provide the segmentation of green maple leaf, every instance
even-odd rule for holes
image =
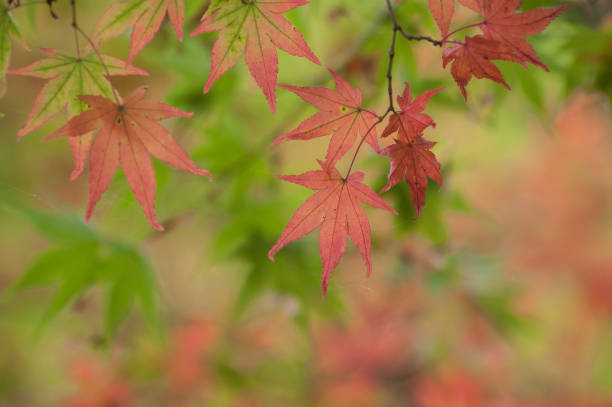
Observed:
[[[63,54],[54,49],[41,49],[48,57],[21,68],[9,71],[10,74],[39,78],[48,80],[37,96],[30,111],[26,122],[17,134],[20,138],[34,131],[63,109],[67,108],[68,117],[73,117],[89,109],[77,96],[82,95],[98,95],[113,99],[112,86],[105,77],[106,71],[98,58],[93,52],[80,58]],[[83,169],[91,141],[92,134],[77,138],[70,138],[70,144],[74,154],[75,168],[71,175],[71,181],[79,176]],[[145,71],[141,70],[113,57],[103,55],[102,58],[109,71],[110,75],[148,75]]]
[[[6,81],[5,76],[7,72],[11,53],[11,37],[21,39],[21,34],[10,13],[8,8],[4,4],[0,4],[0,97],[4,96],[6,89]]]

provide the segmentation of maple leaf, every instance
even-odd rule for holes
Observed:
[[[128,61],[131,62],[136,55],[150,42],[158,31],[167,14],[179,40],[183,39],[184,0],[130,0],[126,1],[116,1],[104,12],[94,27],[92,36],[98,43],[117,36],[133,26]]]
[[[191,117],[193,113],[187,113],[160,102],[144,100],[147,88],[139,87],[118,104],[102,96],[80,95],[79,99],[92,108],[74,117],[65,125],[44,139],[47,140],[63,136],[78,137],[89,133],[101,127],[94,139],[89,156],[89,199],[85,217],[88,222],[95,206],[108,186],[119,166],[121,166],[136,199],[143,209],[148,220],[152,227],[158,230],[164,229],[156,220],[154,209],[156,182],[150,154],[177,168],[200,176],[211,176],[208,171],[198,168],[165,128],[155,122],[170,117]]]
[[[431,13],[441,33],[442,38],[445,38],[449,31],[454,11],[455,0],[428,0],[428,5]]]
[[[383,138],[396,132],[398,136],[392,145],[384,149],[381,155],[391,158],[391,165],[387,185],[381,190],[382,194],[398,183],[405,179],[411,189],[411,201],[418,217],[425,202],[425,195],[428,183],[428,177],[434,180],[441,186],[442,182],[440,171],[440,165],[435,156],[430,150],[436,143],[425,140],[422,136],[423,131],[430,126],[435,126],[433,119],[427,114],[422,113],[433,96],[444,88],[429,90],[413,100],[408,82],[402,94],[397,99],[402,111],[390,117],[389,122],[383,133]]]
[[[277,47],[292,55],[306,58],[317,64],[321,64],[307,45],[301,34],[282,14],[297,7],[308,4],[307,0],[283,0],[275,1],[253,0],[215,0],[202,18],[201,24],[190,36],[208,32],[220,31],[212,51],[210,74],[204,88],[204,93],[208,92],[214,83],[244,55],[251,74],[263,92],[273,112],[276,108],[276,90],[278,67]]]
[[[397,139],[396,142],[382,151],[382,155],[389,157],[392,161],[387,184],[380,193],[388,191],[392,187],[405,179],[411,191],[411,202],[416,212],[417,217],[420,215],[422,208],[425,204],[425,200],[428,183],[428,177],[437,182],[440,187],[442,184],[442,178],[440,172],[440,165],[435,156],[430,150],[436,143],[428,141],[420,136],[409,142]]]
[[[346,180],[342,177],[336,168],[331,167],[326,163],[319,161],[322,170],[312,171],[299,175],[279,176],[280,179],[310,188],[318,192],[308,198],[304,204],[296,210],[277,242],[268,253],[269,259],[274,260],[274,255],[283,247],[309,233],[320,226],[319,237],[319,248],[323,271],[322,278],[322,289],[325,296],[331,274],[339,263],[346,248],[348,237],[352,240],[358,249],[367,268],[367,277],[371,274],[372,269],[370,253],[370,225],[365,211],[361,205],[362,202],[374,207],[397,213],[370,188],[362,183],[365,174],[361,172],[353,173]]]
[[[347,153],[355,143],[357,136],[366,137],[366,140],[376,152],[380,151],[374,126],[377,120],[377,115],[373,112],[362,108],[362,96],[360,90],[352,87],[347,82],[334,72],[330,70],[334,78],[336,90],[320,87],[298,87],[290,85],[280,84],[283,88],[293,92],[309,103],[322,111],[305,120],[295,129],[288,133],[278,137],[271,144],[275,145],[285,140],[307,140],[332,134],[325,160],[326,164],[331,167]]]
[[[11,52],[11,37],[21,39],[21,34],[10,13],[4,1],[0,6],[0,97],[4,96],[6,89],[6,80],[5,76],[8,69]]]
[[[565,10],[567,4],[552,8],[539,8],[514,14],[521,4],[522,0],[459,0],[463,5],[482,15],[484,20],[479,26],[487,38],[501,42],[513,51],[521,64],[529,63],[539,66],[548,71],[547,66],[541,62],[536,53],[525,37],[536,34],[544,30],[550,23],[554,19]]]
[[[510,86],[505,81],[501,72],[491,60],[504,60],[518,63],[518,59],[511,49],[501,42],[487,38],[481,35],[472,37],[466,36],[465,42],[445,49],[443,53],[443,67],[446,67],[448,63],[452,61],[451,73],[465,99],[467,100],[467,93],[465,88],[473,76],[480,79],[487,78],[500,84],[510,90]]]
[[[111,85],[105,77],[106,71],[97,56],[93,52],[81,57],[70,56],[61,53],[54,49],[41,49],[48,57],[21,68],[9,71],[13,75],[26,76],[48,80],[38,94],[30,111],[26,122],[17,134],[20,138],[36,130],[61,110],[67,107],[68,117],[72,117],[87,110],[87,105],[80,100],[75,95],[101,95],[109,98],[113,97]],[[71,175],[71,180],[76,179],[83,170],[91,140],[92,134],[77,138],[73,137],[69,138],[74,157],[75,167]],[[117,58],[102,55],[102,59],[111,75],[148,75],[148,73],[125,63]]]
[[[431,126],[435,127],[435,123],[429,115],[422,113],[433,96],[445,88],[443,87],[427,91],[413,100],[409,84],[406,82],[403,94],[398,96],[397,100],[401,110],[399,114],[394,114],[390,117],[388,125],[383,132],[381,137],[386,137],[393,133],[397,132],[403,140],[408,141],[413,140],[421,134],[427,127]]]

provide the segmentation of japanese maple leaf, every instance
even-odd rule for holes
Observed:
[[[362,172],[353,173],[346,180],[341,176],[337,169],[319,161],[322,170],[312,171],[296,176],[279,176],[280,179],[298,184],[319,192],[308,198],[304,204],[296,210],[277,242],[268,253],[270,259],[274,261],[274,255],[283,247],[289,243],[298,239],[320,226],[319,237],[319,245],[323,271],[322,278],[323,295],[325,296],[331,274],[339,263],[346,248],[348,237],[352,240],[358,249],[366,265],[368,277],[372,270],[370,251],[370,225],[364,209],[360,202],[395,213],[397,213],[370,188],[361,182],[364,176]]]
[[[438,88],[427,91],[413,100],[409,84],[406,82],[404,91],[402,95],[398,96],[397,100],[401,110],[398,114],[394,114],[390,117],[388,125],[383,132],[382,137],[386,137],[392,133],[399,132],[400,137],[405,141],[409,141],[413,140],[421,134],[427,127],[431,126],[435,127],[435,123],[429,115],[422,113],[433,96],[445,88]]]
[[[466,36],[465,42],[445,49],[443,55],[443,65],[445,68],[448,63],[452,62],[451,69],[451,73],[455,81],[459,87],[465,99],[467,100],[467,93],[465,88],[473,76],[480,79],[487,78],[500,84],[510,90],[510,86],[505,81],[501,72],[492,61],[497,59],[515,62],[518,62],[517,57],[510,48],[500,41],[490,39],[480,35],[472,37]]]
[[[452,19],[454,11],[455,0],[428,0],[428,5],[431,13],[441,33],[442,38],[445,38],[449,32]]]
[[[236,64],[243,54],[252,76],[265,95],[273,112],[276,107],[276,90],[278,67],[277,47],[292,55],[304,57],[315,63],[321,64],[304,40],[301,34],[282,14],[299,6],[308,4],[307,0],[214,0],[204,16],[200,25],[190,36],[208,32],[221,31],[213,47],[210,73],[203,92],[208,92],[214,83],[228,70]]]
[[[118,104],[102,96],[80,95],[79,99],[92,108],[74,117],[64,126],[44,140],[65,136],[73,138],[82,136],[100,128],[94,138],[89,157],[89,198],[85,218],[88,222],[96,204],[108,186],[119,166],[121,166],[136,199],[143,209],[148,220],[152,227],[158,230],[164,229],[156,220],[154,208],[156,181],[150,154],[177,168],[197,175],[210,176],[208,171],[198,168],[165,128],[155,122],[170,117],[191,117],[193,113],[186,113],[163,103],[144,100],[146,88],[139,87]]]
[[[85,56],[77,57],[63,54],[54,49],[41,49],[48,57],[23,67],[8,72],[13,75],[26,76],[48,80],[37,96],[30,111],[26,122],[17,134],[20,138],[36,130],[63,109],[67,107],[68,118],[74,116],[87,110],[87,105],[80,100],[75,95],[101,95],[111,99],[113,95],[110,84],[105,77],[106,72],[96,54],[92,52]],[[71,181],[79,176],[83,169],[93,134],[89,134],[79,138],[73,137],[69,138],[74,157],[75,167],[71,175]],[[102,56],[103,61],[111,75],[148,75],[148,73],[125,63],[118,59],[108,56]]]
[[[6,80],[5,76],[8,69],[11,52],[11,37],[16,38],[21,38],[20,32],[11,15],[5,2],[3,1],[0,5],[0,97],[4,96],[6,89]]]
[[[548,71],[547,66],[541,62],[536,53],[525,37],[536,34],[544,30],[550,23],[554,19],[565,10],[567,4],[553,8],[539,8],[519,13],[515,13],[521,4],[522,0],[459,0],[463,5],[482,15],[484,20],[479,26],[487,38],[501,42],[514,52],[522,64],[529,63],[539,66]]]
[[[405,179],[411,190],[411,201],[418,217],[425,202],[425,198],[429,177],[435,181],[441,186],[442,182],[440,171],[440,165],[435,156],[430,150],[436,143],[428,141],[418,131],[415,136],[402,129],[411,129],[413,119],[409,115],[392,116],[384,134],[390,134],[396,131],[399,136],[392,145],[384,149],[381,154],[391,159],[391,165],[387,184],[380,193],[386,192],[395,185]],[[425,93],[415,100],[414,104],[400,102],[401,106],[412,107],[420,99],[427,95],[426,100],[441,89],[435,89]],[[404,101],[410,100],[408,84],[404,96]],[[423,115],[427,117],[429,121],[433,124],[429,116]],[[417,121],[422,127],[422,122]]]
[[[100,18],[94,28],[92,36],[98,43],[117,36],[133,26],[129,55],[127,61],[131,62],[136,55],[150,42],[158,31],[166,15],[167,15],[180,41],[183,37],[184,0],[129,0],[125,1],[115,1]]]
[[[362,96],[360,90],[356,89],[334,72],[330,70],[334,78],[336,90],[320,87],[298,87],[282,84],[280,86],[295,93],[309,103],[322,111],[305,120],[294,130],[275,139],[271,145],[275,145],[285,140],[307,140],[332,134],[325,161],[327,165],[331,167],[347,153],[355,143],[357,136],[366,137],[366,141],[378,152],[380,151],[374,126],[377,120],[377,114],[362,108]]]

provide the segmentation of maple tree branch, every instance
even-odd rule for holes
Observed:
[[[401,26],[398,21],[396,16],[395,11],[390,1],[391,0],[386,0],[388,10],[394,26],[394,31],[398,31],[404,38],[410,41],[425,41],[429,42],[435,46],[442,47],[444,40],[436,40],[432,38],[427,36],[423,36],[411,35],[405,32],[405,31]]]
[[[402,35],[405,39],[412,41],[425,41],[429,42],[435,46],[442,47],[442,46],[444,42],[443,40],[436,40],[430,37],[426,36],[418,36],[407,34],[401,26],[398,26],[398,30]]]
[[[48,4],[46,0],[35,0],[25,3],[21,3],[21,1],[17,0],[15,1],[10,1],[8,2],[8,6],[6,9],[7,11],[11,11],[16,9],[22,7],[33,5]]]
[[[395,111],[394,107],[393,96],[393,78],[392,71],[394,62],[396,41],[398,29],[395,25],[393,28],[393,33],[389,53],[388,67],[387,68],[386,76],[388,84],[388,92],[389,104],[388,111]]]

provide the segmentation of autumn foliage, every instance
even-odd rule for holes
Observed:
[[[353,171],[361,147],[367,143],[376,154],[389,159],[390,167],[387,184],[381,193],[404,181],[409,185],[411,202],[418,218],[425,206],[429,178],[442,187],[441,166],[432,149],[436,143],[426,139],[425,131],[436,123],[425,111],[431,98],[444,88],[435,88],[414,98],[407,82],[403,92],[394,103],[393,64],[397,41],[402,39],[426,41],[442,49],[441,56],[443,66],[450,65],[450,73],[467,101],[466,88],[472,77],[489,79],[511,89],[494,61],[506,61],[548,69],[525,38],[543,31],[567,6],[520,11],[521,0],[458,0],[429,0],[428,5],[439,31],[440,39],[410,35],[401,27],[391,0],[385,0],[392,23],[393,38],[389,51],[387,79],[389,105],[381,114],[363,103],[362,92],[330,69],[336,88],[280,85],[320,110],[295,129],[274,139],[273,145],[290,140],[308,140],[331,135],[325,156],[318,161],[320,168],[300,175],[284,175],[279,178],[317,191],[296,211],[269,254],[270,259],[286,245],[319,227],[319,248],[323,269],[322,284],[325,295],[330,277],[345,252],[348,236],[354,242],[366,266],[367,276],[372,272],[370,225],[362,203],[396,213],[379,195],[363,182],[364,173]],[[155,215],[156,180],[150,155],[179,169],[198,175],[211,176],[208,171],[200,169],[158,121],[172,117],[187,117],[191,115],[163,103],[146,100],[144,88],[138,88],[123,100],[113,84],[112,77],[120,75],[147,75],[131,64],[137,54],[154,39],[166,17],[179,39],[183,40],[184,0],[129,0],[113,2],[89,34],[78,23],[77,2],[71,2],[77,55],[66,55],[55,50],[45,49],[46,58],[21,68],[7,70],[10,53],[9,36],[18,38],[18,31],[10,15],[25,3],[13,0],[4,4],[0,19],[0,74],[24,75],[46,80],[18,136],[22,137],[36,130],[53,116],[66,109],[69,119],[66,124],[45,139],[68,137],[73,151],[75,167],[70,179],[75,179],[89,162],[89,197],[85,217],[89,221],[98,202],[120,166],[136,199],[153,229],[164,230]],[[211,53],[211,63],[204,93],[243,57],[256,84],[262,91],[273,114],[276,109],[278,50],[321,64],[300,32],[284,15],[291,10],[309,4],[304,0],[269,1],[257,0],[211,0],[192,36],[218,31]],[[130,47],[126,61],[100,54],[102,43],[131,29]],[[455,8],[460,5],[477,14],[482,21],[454,29]],[[482,33],[459,38],[459,34],[476,26]],[[387,121],[382,133],[376,128]],[[344,158],[349,166],[339,166]],[[48,6],[54,16],[52,0]]]

